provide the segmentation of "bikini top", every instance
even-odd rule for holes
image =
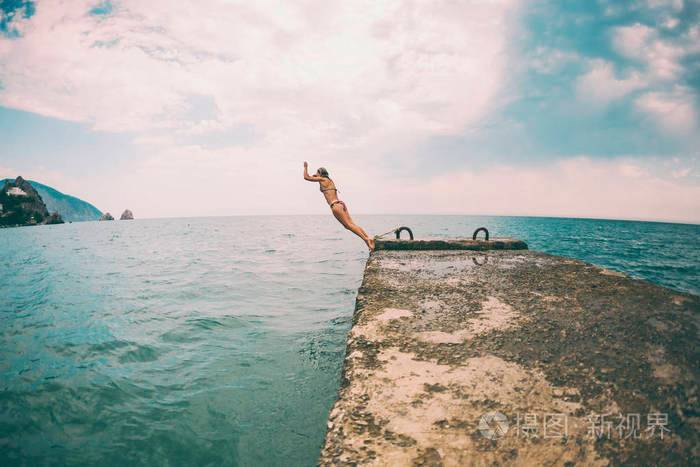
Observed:
[[[338,192],[338,191],[335,187],[331,188],[328,188],[324,189],[321,187],[320,186],[320,190],[321,192],[330,191],[334,191]]]

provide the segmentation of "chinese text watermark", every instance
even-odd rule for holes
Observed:
[[[569,437],[569,420],[567,414],[559,413],[535,413],[517,414],[510,419],[501,412],[489,412],[482,415],[479,421],[478,428],[483,437],[493,440],[504,437],[510,432],[512,436],[520,438],[540,439],[552,439]],[[650,413],[646,414],[632,413],[618,414],[591,414],[586,417],[587,436],[596,439],[650,439],[655,438],[662,439],[670,433],[668,413]]]

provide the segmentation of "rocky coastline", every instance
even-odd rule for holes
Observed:
[[[13,227],[39,225],[60,224],[64,223],[61,215],[57,212],[50,213],[47,208],[42,198],[30,183],[20,176],[13,181],[6,181],[0,192],[0,227]]]

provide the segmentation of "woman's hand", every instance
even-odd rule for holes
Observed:
[[[305,169],[309,168],[308,167],[308,165],[307,161],[303,161],[305,162],[303,164]]]

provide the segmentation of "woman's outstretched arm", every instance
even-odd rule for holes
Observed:
[[[304,179],[308,181],[317,182],[318,182],[323,178],[315,175],[311,177],[308,173],[308,164],[305,160],[304,165]]]

